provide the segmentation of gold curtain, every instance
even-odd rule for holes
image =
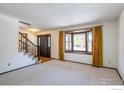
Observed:
[[[64,60],[64,33],[65,32],[61,31],[59,33],[59,58],[60,60]]]
[[[102,26],[97,26],[93,28],[93,65],[95,66],[102,67],[103,65],[103,46],[102,33]]]

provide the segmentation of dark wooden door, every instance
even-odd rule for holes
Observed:
[[[50,35],[42,35],[38,36],[38,43],[39,49],[38,47],[39,54],[40,56],[49,57],[50,57],[50,53],[51,41]]]

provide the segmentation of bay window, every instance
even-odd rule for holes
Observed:
[[[86,31],[84,32],[66,32],[65,37],[65,52],[70,52],[73,53],[71,52],[77,53],[81,53],[92,54],[92,39],[93,41],[92,31]]]

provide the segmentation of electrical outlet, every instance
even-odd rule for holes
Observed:
[[[111,63],[111,61],[108,61],[108,63]]]
[[[8,67],[9,66],[12,64],[8,63]]]

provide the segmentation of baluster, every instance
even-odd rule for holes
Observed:
[[[28,54],[28,43],[26,39],[26,51]]]
[[[32,53],[34,57],[34,45],[32,43]]]
[[[33,43],[32,46],[32,55],[34,55],[33,52],[34,52],[33,47]]]
[[[25,53],[25,43],[24,42],[25,38],[23,36],[23,50]]]
[[[35,51],[36,53],[35,47],[34,45],[34,57],[35,55]]]
[[[36,57],[36,46],[34,46],[35,53],[34,54]]]
[[[20,33],[18,38],[19,42],[18,41],[19,45],[18,50],[20,51]]]
[[[31,42],[30,45],[30,49],[29,53],[31,54]]]
[[[32,47],[30,42],[30,53],[32,56]]]
[[[36,45],[35,47],[35,57],[36,55]]]
[[[32,54],[32,42],[31,44],[31,56]]]
[[[23,36],[22,38],[22,52],[23,50]]]
[[[21,37],[21,51],[22,49],[22,35]]]

